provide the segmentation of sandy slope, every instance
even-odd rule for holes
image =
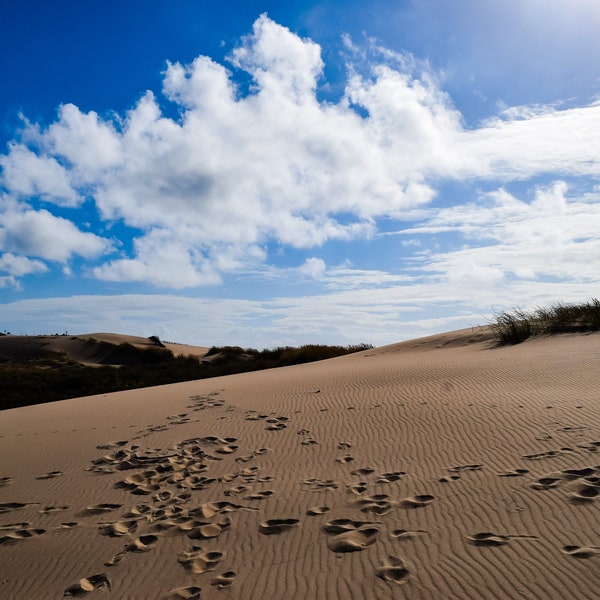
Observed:
[[[600,587],[600,457],[600,334],[535,339],[515,347],[495,348],[478,332],[465,331],[400,344],[319,363],[15,409],[0,414],[0,598],[50,599],[80,592],[90,598],[145,599],[163,598],[332,599],[597,598]]]

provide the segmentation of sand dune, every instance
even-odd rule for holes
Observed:
[[[0,419],[0,597],[9,599],[77,597],[131,599],[288,599],[384,599],[597,598],[600,587],[600,457],[600,333],[534,339],[515,347],[494,348],[486,330],[467,330],[398,344],[318,363],[27,407],[2,412]]]
[[[170,343],[161,343],[157,339],[110,333],[90,333],[92,334],[23,336],[10,335],[0,336],[0,359],[6,361],[29,361],[55,357],[59,355],[65,355],[71,360],[85,364],[127,364],[135,359],[127,349],[123,349],[121,345],[125,344],[141,350],[156,348],[166,348],[174,355],[191,355],[201,357],[206,354],[209,348]]]

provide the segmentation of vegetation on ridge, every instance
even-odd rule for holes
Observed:
[[[371,345],[365,344],[346,346],[307,345],[296,348],[284,347],[261,351],[236,347],[211,348],[205,360],[196,356],[174,356],[170,351],[160,348],[140,349],[126,343],[114,346],[110,359],[120,358],[122,366],[98,365],[87,365],[71,360],[65,355],[50,353],[42,358],[22,362],[8,361],[0,362],[0,410],[78,397],[187,381],[316,361],[370,349]]]
[[[495,316],[489,326],[500,344],[517,344],[533,336],[549,334],[583,332],[600,330],[600,301],[594,298],[587,302],[579,304],[569,304],[557,303],[547,308],[539,306],[531,311],[516,309],[510,312],[502,312]]]

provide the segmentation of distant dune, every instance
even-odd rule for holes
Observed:
[[[600,586],[600,532],[597,525],[600,503],[600,368],[600,333],[541,336],[515,346],[496,346],[487,327],[428,337],[315,363],[37,405],[1,412],[0,426],[0,597],[8,599],[54,599],[66,596],[127,600],[168,599],[311,600],[382,599],[440,600],[537,598],[596,600]],[[103,360],[84,349],[86,335],[63,340],[52,337],[42,350],[68,347],[75,360]],[[90,334],[96,343],[121,343],[98,334]],[[13,352],[33,352],[22,345]]]
[[[52,358],[58,355],[64,355],[73,361],[85,364],[126,364],[131,358],[126,349],[118,348],[125,344],[143,350],[155,348],[165,348],[169,350],[176,356],[180,354],[202,356],[208,352],[207,348],[167,343],[163,344],[156,338],[148,338],[110,333],[92,333],[76,335],[15,336],[11,335],[0,336],[0,359],[6,361],[28,361]]]

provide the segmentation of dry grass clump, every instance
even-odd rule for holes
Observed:
[[[600,330],[600,301],[594,298],[587,302],[578,304],[571,304],[557,303],[549,307],[538,307],[530,311],[516,309],[510,312],[502,312],[495,316],[490,324],[491,329],[500,344],[517,344],[530,337],[547,334],[568,333]]]

